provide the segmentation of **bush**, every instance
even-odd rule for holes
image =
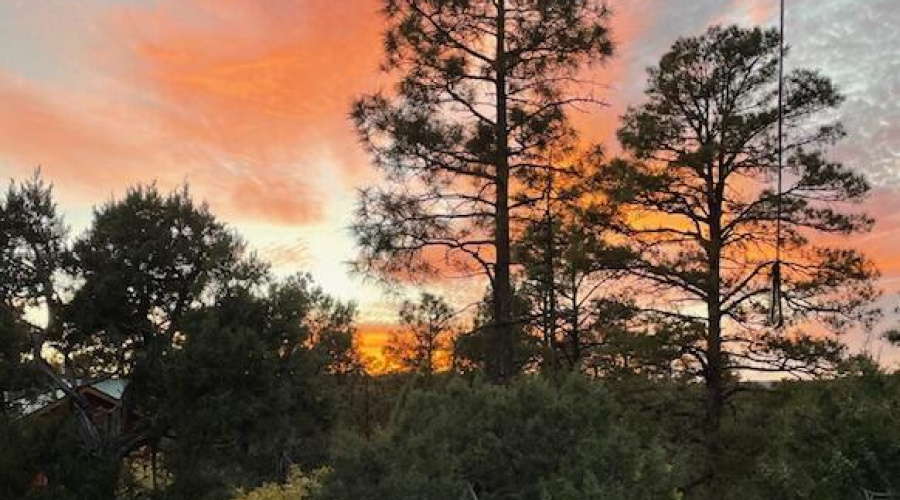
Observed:
[[[9,499],[62,500],[112,500],[119,472],[116,464],[102,461],[84,450],[74,420],[68,418],[52,416],[29,420],[9,420],[0,416],[0,498]],[[35,487],[34,480],[39,475],[45,477],[46,483],[43,487]]]
[[[785,500],[810,498],[839,500],[862,497],[864,490],[900,493],[900,380],[897,376],[867,375],[826,382],[788,384],[783,390],[785,402],[773,413],[769,442],[758,466],[764,488],[761,495],[771,492]]]
[[[327,473],[327,469],[321,469],[311,474],[305,474],[297,468],[292,468],[285,484],[267,483],[255,489],[245,492],[239,490],[233,500],[306,500],[321,487],[322,478]]]
[[[333,455],[333,474],[327,479],[322,496],[331,500],[400,500],[477,498],[481,500],[538,499],[555,500],[668,498],[672,492],[673,470],[658,446],[642,444],[620,419],[617,405],[603,386],[574,375],[558,387],[542,377],[525,377],[505,387],[453,380],[444,387],[412,391],[401,404],[392,423],[369,440],[357,435],[345,435]]]

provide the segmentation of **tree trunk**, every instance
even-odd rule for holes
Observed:
[[[721,179],[716,178],[720,170],[709,166],[708,173],[709,232],[710,236],[708,247],[709,270],[707,288],[707,364],[704,375],[705,381],[705,407],[704,440],[707,456],[707,474],[709,479],[714,480],[718,471],[720,455],[720,444],[719,433],[724,397],[724,377],[726,368],[724,362],[722,350],[721,278],[722,238],[722,206]]]
[[[570,355],[571,369],[578,371],[582,355],[581,343],[580,318],[581,313],[579,305],[578,287],[574,269],[571,276],[572,284],[572,307],[570,333],[571,354]]]
[[[717,473],[720,451],[719,432],[723,402],[723,367],[721,351],[721,321],[717,314],[712,314],[710,318],[708,330],[708,347],[707,364],[705,380],[705,406],[704,439],[707,455],[707,472],[710,478],[715,478]]]
[[[545,262],[547,277],[547,315],[546,330],[545,334],[548,354],[550,358],[550,365],[552,370],[558,370],[560,366],[557,350],[557,338],[556,331],[558,326],[557,317],[556,283],[555,234],[554,221],[551,203],[552,191],[552,173],[551,179],[548,183],[546,217],[546,249]]]
[[[512,291],[510,271],[511,264],[509,209],[509,142],[507,120],[507,93],[505,49],[506,11],[505,1],[501,0],[498,4],[497,17],[496,70],[496,110],[497,114],[496,153],[496,204],[495,227],[496,264],[493,288],[494,325],[492,329],[491,354],[488,365],[489,375],[497,383],[505,383],[514,373],[514,346],[512,312]]]
[[[429,326],[428,337],[426,341],[426,347],[425,374],[426,378],[430,378],[434,370],[434,352],[436,348],[437,329],[433,326]]]

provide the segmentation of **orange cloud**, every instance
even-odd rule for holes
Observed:
[[[897,204],[900,199],[900,189],[896,188],[881,187],[874,189],[869,199],[861,206],[856,208],[863,210],[875,218],[876,222],[874,229],[870,234],[852,238],[848,243],[865,252],[873,259],[882,274],[886,292],[893,293],[900,292],[900,215],[897,211]]]
[[[172,0],[148,8],[144,6],[125,6],[112,19],[133,33],[129,48],[135,69],[129,80],[160,102],[159,118],[180,140],[194,145],[201,162],[218,167],[206,174],[216,176],[223,167],[234,181],[221,188],[230,194],[212,202],[235,208],[241,216],[291,224],[318,219],[330,190],[347,189],[324,182],[321,169],[340,168],[333,178],[352,184],[368,165],[347,116],[351,100],[371,85],[380,54],[379,31],[374,1],[334,2],[323,0],[296,1],[202,0],[189,4]]]
[[[0,149],[5,160],[20,174],[39,165],[53,178],[81,187],[94,185],[121,186],[140,176],[142,166],[155,166],[153,155],[147,155],[147,151],[159,145],[152,132],[145,127],[144,117],[132,110],[124,110],[96,96],[78,92],[58,93],[53,89],[0,71],[0,106],[4,111],[0,115]],[[122,123],[130,124],[133,134],[122,134],[120,128]]]
[[[644,80],[640,46],[641,35],[653,26],[654,11],[641,1],[632,3],[613,5],[610,25],[611,36],[615,45],[614,56],[603,64],[595,62],[583,70],[580,78],[589,83],[578,93],[587,94],[607,104],[606,106],[591,106],[577,110],[570,110],[573,122],[583,135],[583,139],[588,142],[598,142],[609,148],[613,149],[617,148],[616,133],[619,123],[619,118],[624,112],[627,105],[633,103],[643,87]]]
[[[112,8],[94,28],[103,33],[92,52],[81,56],[92,61],[94,80],[68,86],[63,82],[39,82],[0,74],[0,148],[4,159],[20,173],[40,163],[51,179],[84,185],[85,197],[95,201],[132,183],[157,180],[166,188],[186,181],[222,215],[233,220],[263,220],[270,223],[303,224],[320,220],[333,192],[345,192],[368,172],[368,161],[346,116],[353,98],[374,85],[380,50],[380,25],[375,1],[203,0],[188,3],[180,0],[164,0],[145,4],[131,3]]]

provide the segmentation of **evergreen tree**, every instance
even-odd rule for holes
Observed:
[[[67,242],[68,230],[53,198],[53,187],[44,181],[38,171],[29,180],[11,183],[0,205],[0,302],[0,319],[4,331],[0,335],[4,344],[3,355],[12,370],[26,351],[30,354],[34,371],[42,373],[41,389],[48,386],[68,391],[77,402],[83,403],[71,390],[75,377],[64,348],[63,338],[67,328],[64,318],[65,301],[70,289],[65,283],[70,274],[71,253]],[[63,353],[63,373],[45,359],[45,350]],[[90,428],[82,405],[75,406],[82,411],[82,423]],[[47,320],[41,321],[42,312]]]
[[[185,341],[164,360],[158,396],[160,402],[155,413],[168,440],[162,443],[162,456],[174,479],[170,492],[177,498],[227,498],[232,487],[250,487],[285,477],[292,465],[307,467],[320,465],[325,457],[327,431],[331,421],[331,399],[324,379],[316,376],[320,366],[316,353],[309,344],[321,292],[303,277],[271,285],[262,293],[238,291],[185,316],[182,329]]]
[[[393,334],[390,343],[385,349],[386,357],[404,370],[429,376],[441,368],[448,368],[452,353],[454,338],[457,328],[454,323],[455,314],[449,305],[440,297],[423,291],[418,302],[406,300],[401,305],[399,313],[400,326],[398,331]]]
[[[628,109],[618,137],[631,159],[614,161],[607,170],[604,193],[621,214],[613,225],[636,256],[626,268],[654,300],[644,307],[685,326],[684,334],[670,339],[683,356],[685,369],[705,382],[706,411],[703,426],[709,459],[706,474],[714,476],[721,445],[718,434],[723,407],[734,390],[737,371],[767,371],[815,374],[834,366],[842,354],[843,346],[832,334],[872,319],[876,271],[862,253],[849,247],[834,248],[817,244],[813,234],[850,235],[868,231],[873,220],[845,208],[865,198],[870,186],[861,175],[826,158],[826,149],[844,134],[839,124],[828,122],[829,114],[843,100],[832,82],[814,70],[795,69],[785,77],[784,146],[790,183],[781,194],[773,191],[770,184],[778,168],[778,89],[779,38],[778,31],[715,26],[700,36],[679,39],[649,73],[645,104]],[[780,328],[766,322],[770,307],[784,308],[784,323]],[[772,305],[773,281],[779,281],[784,293]],[[827,326],[827,333],[814,330],[811,321]],[[776,226],[781,224],[781,241],[776,243]],[[780,245],[780,259],[776,261],[776,244]]]
[[[342,302],[327,294],[319,287],[314,285],[312,277],[306,273],[290,277],[284,285],[304,292],[296,299],[308,304],[309,311],[304,323],[308,330],[308,343],[313,352],[317,367],[316,373],[331,376],[340,382],[362,375],[365,369],[355,343],[357,332],[354,322],[357,314],[356,304],[349,302]],[[290,303],[285,305],[290,308]]]
[[[610,342],[614,330],[622,330],[622,314],[627,313],[629,300],[624,289],[615,285],[621,276],[622,263],[629,258],[628,249],[608,242],[605,233],[608,222],[596,216],[596,211],[586,210],[576,206],[564,206],[552,211],[548,205],[545,215],[528,225],[516,249],[516,254],[523,267],[522,293],[530,300],[532,322],[542,333],[548,363],[551,367],[564,365],[577,370],[587,368],[588,361],[597,350]]]
[[[14,416],[3,431],[13,433],[16,439],[8,440],[9,451],[0,461],[13,460],[21,464],[21,470],[7,487],[12,491],[28,491],[28,482],[37,474],[51,475],[53,483],[46,493],[48,497],[112,499],[115,493],[123,444],[130,439],[97,424],[85,398],[75,390],[79,381],[72,363],[74,351],[64,340],[71,331],[66,312],[72,288],[72,261],[67,229],[53,196],[53,187],[36,174],[26,181],[11,183],[0,205],[0,310],[0,372],[0,376],[9,376],[0,385],[11,384],[13,389],[30,389],[24,394],[34,396],[59,391],[68,396],[74,418],[44,422],[26,422]],[[57,353],[62,362],[50,362],[47,352]],[[20,364],[26,351],[30,356],[29,367]]]
[[[492,327],[496,324],[491,300],[492,292],[488,289],[482,299],[477,303],[471,326],[458,335],[453,348],[454,370],[462,373],[485,372],[491,356]],[[531,309],[531,304],[520,283],[513,283],[513,310],[516,320],[512,326],[516,342],[512,347],[513,369],[518,373],[530,371],[539,367],[542,360],[542,340]]]
[[[14,311],[9,310],[5,305],[0,305],[0,419],[13,415],[15,398],[24,389],[27,378],[27,371],[23,360],[24,356],[29,350],[27,331],[18,314]]]
[[[0,289],[4,319],[10,326],[9,335],[20,334],[29,335],[35,360],[48,374],[55,374],[48,363],[44,362],[40,350],[46,345],[59,345],[64,329],[62,314],[66,292],[61,280],[67,273],[71,259],[70,250],[67,243],[68,231],[53,197],[53,187],[45,182],[37,171],[32,178],[20,183],[11,183],[0,205]],[[24,313],[29,309],[44,311],[46,318],[44,324],[28,322]]]
[[[605,7],[591,0],[383,0],[388,27],[385,34],[386,70],[401,76],[393,93],[366,96],[354,105],[353,115],[364,142],[387,177],[384,186],[362,190],[354,231],[362,249],[358,269],[382,276],[418,276],[456,265],[466,273],[486,274],[492,289],[493,324],[490,331],[487,371],[494,380],[503,381],[514,375],[515,321],[513,307],[511,248],[518,212],[533,205],[539,197],[528,188],[551,168],[547,152],[552,148],[564,151],[571,147],[574,133],[564,114],[568,105],[594,99],[569,93],[578,69],[588,61],[603,61],[611,52]]]
[[[213,215],[205,205],[194,203],[187,189],[162,194],[155,186],[140,186],[129,190],[124,198],[110,202],[96,210],[91,227],[73,245],[78,278],[83,282],[72,298],[69,317],[75,328],[66,341],[94,358],[86,361],[91,368],[85,375],[111,374],[121,376],[132,376],[142,362],[148,366],[170,349],[180,328],[181,318],[190,311],[210,302],[236,285],[251,287],[265,276],[265,266],[245,257],[245,243]]]

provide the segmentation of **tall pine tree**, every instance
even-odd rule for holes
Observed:
[[[645,103],[628,110],[618,137],[631,158],[614,162],[606,171],[605,195],[620,209],[615,228],[637,256],[627,268],[656,299],[645,308],[683,324],[685,334],[673,339],[686,361],[685,366],[705,383],[705,440],[709,458],[707,476],[714,476],[720,451],[719,428],[725,403],[736,388],[736,374],[747,371],[818,373],[840,357],[843,347],[833,334],[872,318],[871,301],[877,294],[873,281],[877,273],[865,256],[850,247],[830,247],[819,243],[870,230],[872,219],[848,210],[848,205],[862,200],[871,188],[861,175],[826,158],[826,149],[845,134],[839,124],[829,121],[842,98],[830,80],[815,71],[797,68],[785,76],[784,145],[788,182],[780,196],[770,187],[778,167],[778,94],[779,34],[774,30],[713,27],[701,36],[679,39],[650,72]],[[776,227],[781,219],[780,281],[783,291],[779,304],[772,304],[773,270],[776,266]],[[779,328],[767,323],[769,307],[783,307],[786,322]],[[831,235],[830,239],[816,239],[819,234]]]
[[[384,185],[362,191],[354,230],[362,249],[358,269],[381,276],[435,272],[451,264],[486,275],[491,284],[493,325],[489,329],[488,373],[497,381],[507,380],[514,372],[515,321],[512,304],[511,251],[518,211],[533,204],[539,197],[527,188],[550,168],[546,159],[549,148],[566,149],[574,134],[564,111],[569,105],[594,99],[570,93],[578,69],[587,61],[602,61],[613,51],[607,30],[608,10],[595,0],[384,0],[384,11],[388,26],[385,33],[386,71],[400,76],[393,92],[364,97],[354,105],[353,116],[363,139],[386,178]]]

